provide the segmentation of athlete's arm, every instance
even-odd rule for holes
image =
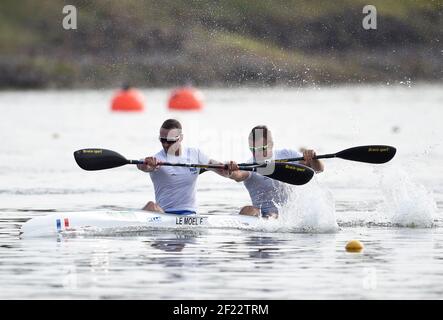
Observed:
[[[229,176],[230,179],[232,179],[237,182],[241,182],[245,180],[250,176],[250,172],[246,171],[235,170],[237,171],[232,171],[230,175]]]
[[[228,161],[230,162],[226,163],[227,168],[219,170],[215,169],[214,171],[219,174],[225,177],[235,180],[236,182],[240,182],[246,180],[249,176],[250,173],[246,171],[240,171],[237,163],[233,161]],[[211,161],[215,161],[213,163],[219,164],[223,164],[219,162],[214,160],[209,160],[211,164]]]
[[[224,177],[234,179],[233,176],[235,173],[240,172],[238,168],[237,162],[231,161],[225,164],[216,160],[211,159],[210,161],[209,159],[209,164],[215,164],[222,165],[226,165],[226,168],[224,169],[208,169]]]
[[[212,171],[224,177],[228,177],[229,173],[227,169],[216,169],[212,168],[207,170]],[[210,159],[208,163],[209,164],[223,165],[225,164],[221,162],[216,160]]]

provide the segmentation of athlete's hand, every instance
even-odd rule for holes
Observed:
[[[225,166],[224,173],[229,177],[231,177],[232,173],[239,170],[239,168],[238,164],[234,161],[229,161],[229,162],[225,164]]]
[[[146,157],[143,164],[137,165],[138,169],[143,170],[141,171],[149,172],[153,171],[158,168],[158,167],[161,163],[154,157]]]
[[[324,166],[322,162],[320,160],[316,159],[315,160],[316,152],[313,150],[312,150],[307,149],[303,150],[303,155],[304,159],[301,163],[310,167],[317,173],[323,172],[324,170]]]
[[[316,157],[316,152],[313,150],[312,150],[307,149],[303,150],[303,156],[304,160],[308,165],[311,164],[312,160],[314,160],[315,155]]]
[[[158,168],[160,164],[160,162],[154,157],[149,157],[145,158],[144,162],[147,167],[148,170],[152,171]]]
[[[226,167],[229,173],[231,173],[231,172],[239,170],[239,168],[238,164],[234,161],[228,161],[230,162],[226,163]]]

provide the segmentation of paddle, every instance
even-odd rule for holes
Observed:
[[[129,160],[116,152],[104,149],[94,149],[82,149],[74,152],[74,157],[77,163],[82,169],[90,171],[108,169],[122,166],[128,164],[142,164],[145,162],[138,160]],[[240,170],[249,171],[255,171],[270,178],[290,184],[297,185],[301,185],[310,181],[314,174],[314,171],[310,168],[299,164],[275,163],[274,170],[267,170],[270,168],[266,168],[267,164],[260,164],[244,166],[239,166]],[[205,169],[225,169],[227,165],[207,164],[194,164],[174,163],[162,162],[161,165],[166,166],[170,166],[191,167]]]
[[[396,148],[391,146],[383,145],[369,145],[365,146],[360,146],[347,149],[341,151],[333,154],[318,155],[313,159],[338,158],[348,160],[368,163],[379,164],[385,163],[391,160],[395,156],[396,152]],[[276,159],[275,162],[287,162],[300,161],[305,159],[302,157],[296,157],[298,158],[280,159]],[[257,163],[242,163],[241,166],[252,166],[257,165]]]

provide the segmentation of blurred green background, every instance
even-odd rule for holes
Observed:
[[[120,1],[52,0],[0,0],[0,88],[96,88],[117,86],[127,80],[133,85],[144,87],[179,85],[188,82],[201,86],[274,85],[300,86],[360,83],[406,83],[420,81],[441,81],[443,66],[442,46],[443,22],[443,5],[441,0],[374,0],[369,3],[365,0],[274,0],[178,1],[124,0]],[[362,29],[363,7],[368,4],[376,5],[378,14],[378,30]],[[62,7],[68,3],[77,7],[78,30],[64,30]]]

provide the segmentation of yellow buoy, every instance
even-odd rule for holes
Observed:
[[[362,249],[363,251],[363,244],[358,240],[353,239],[355,240],[350,240],[346,245],[346,251],[351,252],[360,252]]]

